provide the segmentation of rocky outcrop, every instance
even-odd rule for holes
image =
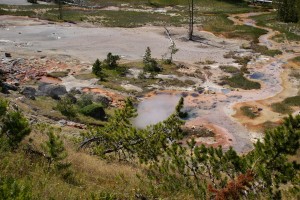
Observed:
[[[38,91],[37,95],[42,96],[49,96],[55,99],[60,99],[60,96],[67,94],[67,91],[65,86],[61,85],[57,85],[45,83],[41,83],[38,87]]]

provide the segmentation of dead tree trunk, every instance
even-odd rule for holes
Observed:
[[[58,4],[59,2],[59,20],[62,20],[63,18],[62,4],[62,0],[59,0]]]
[[[193,34],[194,18],[194,0],[188,0],[189,8],[189,29],[188,38],[189,40],[193,40]]]

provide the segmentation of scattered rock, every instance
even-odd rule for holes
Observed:
[[[81,129],[85,129],[86,127],[87,126],[83,124],[70,121],[69,121],[62,119],[63,120],[59,120],[58,123],[59,125],[64,126],[70,126]]]
[[[11,53],[5,53],[5,57],[9,58],[13,57],[11,55]]]

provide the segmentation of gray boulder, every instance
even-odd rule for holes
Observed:
[[[38,86],[38,95],[45,96],[49,96],[55,99],[59,99],[60,96],[67,94],[67,91],[65,86],[61,85],[57,85],[45,83],[43,83]]]
[[[36,95],[36,89],[32,87],[24,87],[22,91],[21,90],[21,94],[22,94],[26,97],[34,100]]]

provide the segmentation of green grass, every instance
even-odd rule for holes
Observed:
[[[229,85],[231,87],[236,88],[240,88],[246,90],[256,89],[260,89],[261,88],[261,84],[258,82],[252,81],[244,77],[242,73],[238,73],[240,74],[236,74],[231,77],[227,77],[223,78],[223,82],[222,83]]]
[[[275,103],[271,104],[271,107],[273,111],[279,113],[284,114],[288,114],[292,113],[293,110],[291,109],[289,105],[279,102],[277,103]]]
[[[297,62],[299,62],[300,64],[300,56],[296,56],[298,57],[293,58],[292,61]]]
[[[92,73],[86,73],[82,74],[78,74],[74,76],[76,79],[85,80],[89,80],[95,78],[97,78],[97,76]]]
[[[254,49],[252,50],[263,55],[269,56],[273,57],[277,55],[281,55],[282,53],[283,52],[279,50],[275,50],[269,49],[265,46],[258,45],[257,43],[252,43],[251,45],[251,49]]]
[[[187,80],[183,81],[180,80],[175,78],[176,79],[168,79],[162,80],[159,84],[159,85],[163,85],[168,87],[172,86],[177,87],[189,87],[195,85],[195,82],[191,80]]]
[[[256,118],[257,117],[259,116],[257,114],[253,112],[253,108],[248,106],[244,106],[240,108],[240,109],[244,115],[252,119]]]
[[[246,40],[258,42],[258,38],[262,35],[268,33],[265,30],[249,26],[243,25],[233,25],[233,22],[227,18],[228,16],[224,14],[220,14],[222,15],[216,15],[202,16],[202,18],[200,18],[200,23],[204,25],[203,26],[204,30],[218,34],[230,38],[242,38]]]
[[[51,77],[58,78],[69,76],[68,75],[69,72],[67,71],[56,71],[54,72],[48,73],[47,75]]]
[[[289,97],[284,100],[283,103],[288,105],[291,106],[300,106],[300,96],[292,96],[294,97]]]
[[[0,8],[0,15],[8,15],[19,16],[23,16],[36,17],[36,13],[33,11],[24,11],[20,10],[14,11],[8,10],[10,11],[4,10]]]
[[[233,66],[227,66],[221,65],[220,68],[221,70],[227,73],[236,74],[234,73],[238,73],[241,71],[239,69]]]
[[[194,4],[198,8],[196,9],[202,13],[224,13],[239,12],[241,13],[250,11],[254,10],[253,8],[249,7],[248,6],[246,2],[237,2],[233,3],[229,2],[214,0],[194,0]],[[128,3],[132,6],[138,7],[145,6],[160,7],[171,6],[175,7],[178,9],[186,10],[188,6],[188,1],[184,0],[129,0],[112,0],[108,1],[96,0],[88,0],[88,1],[91,5],[112,6],[120,6],[121,4]],[[183,6],[185,7],[177,7],[177,5]]]
[[[273,111],[284,114],[289,114],[293,112],[293,109],[290,107],[296,106],[300,107],[300,95],[296,95],[298,96],[289,97],[285,99],[281,102],[273,103],[271,106],[271,107],[273,110]]]
[[[98,23],[100,23],[105,26],[112,27],[128,27],[126,28],[142,26],[149,24],[154,25],[179,25],[183,22],[181,21],[186,21],[186,19],[178,16],[174,16],[172,17],[169,15],[162,14],[156,13],[147,13],[143,12],[127,11],[108,11],[102,10],[104,11],[99,11],[96,13],[92,15],[95,16],[102,16],[99,19]]]

